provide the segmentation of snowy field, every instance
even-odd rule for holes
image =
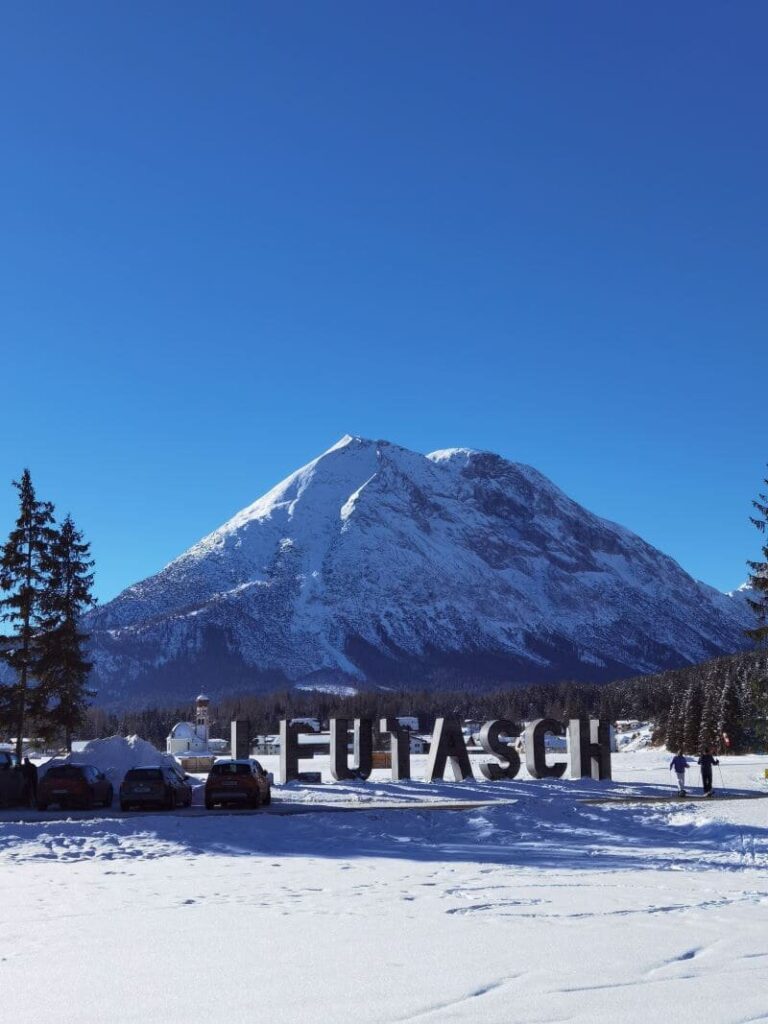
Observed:
[[[613,755],[615,783],[517,780],[507,783],[388,784],[380,771],[366,784],[275,787],[272,811],[207,814],[200,806],[176,813],[0,812],[0,1002],[5,1020],[178,1024],[221,1018],[231,1024],[324,1024],[333,1020],[383,1024],[487,1021],[491,1024],[668,1020],[715,1024],[768,1021],[768,800],[598,804],[581,802],[594,796],[673,792],[665,755],[643,751]],[[765,757],[726,758],[723,773],[729,792],[766,794]],[[381,804],[448,800],[491,801],[490,805],[467,810],[391,809]],[[413,758],[414,773],[421,773],[425,758]],[[362,808],[341,814],[330,805]]]

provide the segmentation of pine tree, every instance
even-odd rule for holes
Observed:
[[[684,737],[682,708],[683,704],[679,693],[675,693],[673,697],[668,715],[667,722],[665,742],[668,750],[673,753],[677,753],[683,746]]]
[[[0,657],[16,675],[16,681],[3,687],[1,709],[6,723],[15,730],[17,755],[21,758],[23,737],[27,719],[38,711],[34,684],[40,653],[40,634],[44,619],[42,603],[47,586],[47,568],[50,547],[53,537],[53,505],[37,499],[29,471],[25,468],[20,481],[13,481],[19,496],[19,515],[0,556],[0,618],[11,628],[0,638]]]
[[[719,747],[718,736],[718,715],[719,709],[716,690],[709,680],[705,690],[698,741],[698,752],[702,753],[709,749],[713,750]]]
[[[753,629],[746,631],[747,635],[759,643],[768,641],[768,535],[765,544],[762,548],[763,561],[749,561],[750,571],[749,581],[755,597],[748,597],[748,603],[757,616],[758,625]],[[761,493],[752,504],[758,515],[750,517],[752,523],[765,536],[768,532],[768,494]],[[768,486],[768,478],[763,482]]]
[[[729,679],[722,690],[720,702],[718,721],[718,730],[726,752],[731,753],[739,753],[743,746],[744,731],[743,710],[739,692],[736,683]]]
[[[683,722],[683,748],[688,755],[698,753],[699,747],[699,734],[701,726],[703,707],[703,699],[700,685],[694,681],[687,690],[684,703]]]
[[[762,674],[751,676],[748,681],[748,687],[753,715],[753,733],[752,740],[755,746],[764,750],[768,745],[768,672],[764,666]]]
[[[89,546],[68,515],[51,542],[47,567],[49,571],[48,586],[42,602],[45,618],[39,665],[40,685],[45,702],[44,717],[48,725],[64,733],[66,748],[70,751],[74,730],[83,722],[88,699],[87,678],[93,664],[87,660],[84,649],[89,637],[79,626],[84,612],[95,603],[92,594],[93,577]]]

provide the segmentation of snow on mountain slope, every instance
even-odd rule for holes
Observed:
[[[91,615],[95,683],[104,699],[186,694],[204,682],[214,693],[306,681],[438,685],[575,677],[610,678],[695,662],[743,646],[745,604],[692,579],[672,560],[630,532],[583,509],[536,470],[485,452],[453,448],[424,456],[389,443],[347,436],[203,539],[154,576],[131,587]]]

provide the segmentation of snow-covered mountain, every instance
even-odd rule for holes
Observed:
[[[496,685],[500,682],[576,678],[607,679],[692,663],[744,647],[745,603],[691,578],[677,563],[630,532],[583,509],[536,470],[480,450],[450,449],[424,456],[389,443],[347,436],[318,458],[296,472],[149,579],[136,584],[90,615],[95,685],[103,701],[157,700],[190,695],[202,685],[213,694],[296,683],[400,686]]]

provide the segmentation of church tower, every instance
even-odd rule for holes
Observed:
[[[197,738],[203,742],[207,748],[209,737],[209,710],[210,700],[206,695],[202,694],[196,698],[195,721],[195,731]]]

